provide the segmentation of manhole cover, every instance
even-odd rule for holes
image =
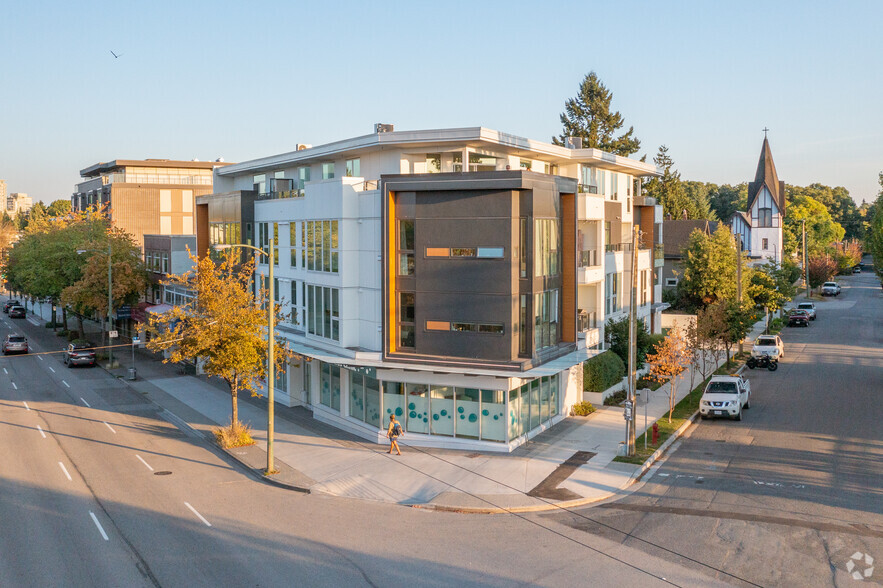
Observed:
[[[157,476],[163,476],[170,475],[173,473],[170,471],[158,471],[153,473]]]
[[[704,480],[696,480],[695,483],[698,484],[703,484],[704,482]]]

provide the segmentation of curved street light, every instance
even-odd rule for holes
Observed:
[[[274,396],[275,374],[274,358],[275,300],[275,293],[273,269],[274,240],[269,238],[269,253],[260,248],[245,244],[218,244],[212,245],[212,249],[216,251],[238,248],[251,249],[263,255],[267,256],[269,269],[268,316],[268,414],[267,437],[267,466],[265,474],[270,475],[278,472],[274,466],[273,444],[274,432]]]
[[[113,327],[112,312],[112,241],[108,238],[108,302],[107,317],[108,323],[107,327],[108,335],[108,368],[113,367],[113,347],[110,341],[110,333]],[[76,254],[83,254],[89,252],[96,252],[103,253],[103,250],[85,249],[78,249]]]

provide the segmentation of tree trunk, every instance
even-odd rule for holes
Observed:
[[[234,378],[230,383],[232,404],[231,421],[231,425],[235,425],[238,421],[238,404],[237,400],[238,392],[238,378]]]
[[[78,333],[78,337],[76,338],[85,338],[85,334],[84,330],[83,319],[82,314],[78,313],[77,312]]]
[[[68,331],[68,325],[67,321],[68,319],[67,315],[66,308],[65,306],[62,306],[62,314],[63,330]]]
[[[668,419],[669,424],[671,423],[673,411],[675,405],[676,391],[677,380],[677,376],[672,378],[670,394],[669,399],[670,409]]]

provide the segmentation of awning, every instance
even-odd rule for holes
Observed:
[[[168,312],[174,308],[173,306],[166,304],[161,304],[153,306],[148,307],[144,310],[148,313],[157,314],[163,314]]]

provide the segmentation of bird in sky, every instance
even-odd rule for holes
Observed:
[[[122,56],[124,54],[118,54],[114,53],[112,50],[110,51],[114,58],[118,58]]]

